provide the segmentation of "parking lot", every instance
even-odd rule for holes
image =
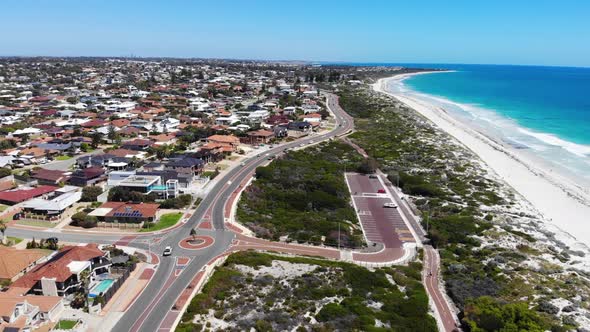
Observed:
[[[404,242],[414,242],[414,238],[403,219],[398,208],[387,208],[383,206],[387,203],[396,203],[387,191],[383,193],[377,193],[381,189],[385,189],[384,185],[377,176],[371,177],[362,174],[352,173],[347,173],[346,178],[357,214],[362,226],[367,241],[370,246],[372,242],[383,243],[386,248],[401,248]]]

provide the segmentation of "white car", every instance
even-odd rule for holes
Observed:
[[[172,252],[172,250],[171,246],[167,246],[167,248],[166,246],[163,252],[163,256],[170,256]]]
[[[398,207],[397,204],[393,203],[386,203],[382,206],[385,208],[396,208]]]

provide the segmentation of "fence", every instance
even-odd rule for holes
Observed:
[[[122,268],[116,267],[111,267],[111,274],[116,274],[120,276],[113,283],[110,288],[103,293],[100,294],[104,300],[104,304],[108,303],[109,301],[115,294],[129,277],[132,271],[134,271],[136,267],[136,263],[133,263],[127,267]]]

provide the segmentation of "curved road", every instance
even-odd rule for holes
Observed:
[[[257,167],[267,162],[268,156],[277,156],[287,149],[327,140],[346,133],[353,129],[353,119],[340,108],[337,96],[327,93],[327,105],[334,115],[336,126],[332,131],[322,135],[308,137],[276,147],[245,161],[243,166],[232,169],[218,181],[187,222],[176,228],[158,233],[142,235],[121,235],[98,233],[48,230],[44,231],[10,227],[6,235],[27,238],[46,238],[52,236],[58,237],[60,241],[81,243],[94,242],[103,244],[124,243],[125,245],[146,250],[150,248],[158,256],[167,245],[173,247],[173,255],[166,257],[160,257],[159,265],[147,286],[114,327],[112,331],[158,331],[178,298],[197,274],[209,261],[225,252],[230,246],[235,237],[235,233],[224,228],[225,220],[224,213],[225,203],[238,188],[243,181],[251,176]],[[197,227],[204,219],[212,222],[213,229],[198,229],[198,234],[211,236],[214,240],[213,245],[201,250],[187,250],[178,246],[179,242],[190,234],[190,230]],[[186,264],[177,264],[177,258],[185,257],[191,260]]]

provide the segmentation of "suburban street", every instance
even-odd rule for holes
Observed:
[[[296,141],[280,145],[245,160],[242,166],[237,166],[218,179],[209,193],[187,221],[174,228],[154,233],[140,234],[109,234],[89,231],[39,230],[11,227],[7,230],[6,235],[24,238],[39,238],[56,237],[62,242],[114,244],[128,246],[150,251],[160,260],[147,286],[128,309],[114,327],[112,331],[170,331],[174,322],[182,312],[175,305],[189,285],[193,285],[196,276],[202,276],[203,268],[217,257],[231,251],[263,248],[301,254],[317,255],[335,259],[342,259],[341,252],[335,249],[277,243],[245,236],[226,226],[229,208],[237,196],[237,192],[252,176],[256,168],[268,162],[270,157],[278,156],[288,149],[324,141],[347,133],[353,129],[353,119],[340,108],[337,97],[327,93],[327,105],[334,115],[336,127],[325,134],[309,136]],[[409,230],[400,213],[407,214],[405,203],[397,195],[364,195],[384,186],[382,181],[365,178],[361,179],[349,178],[351,190],[361,193],[352,195],[356,204],[361,204],[384,221],[378,223],[373,219],[360,217],[368,240],[383,243],[386,247],[378,253],[355,253],[350,255],[350,259],[371,262],[390,262],[404,255],[403,243],[414,242]],[[444,301],[438,287],[438,279],[431,277],[426,284],[429,295],[433,300],[446,326],[454,316]],[[180,245],[190,234],[191,229],[196,229],[198,235],[212,240],[210,244],[197,250]],[[438,271],[438,262],[429,248],[427,255],[429,271]],[[404,209],[383,209],[383,203],[393,200]],[[166,246],[171,246],[173,250],[172,256],[162,257],[161,253]],[[409,212],[405,218],[414,218]]]

